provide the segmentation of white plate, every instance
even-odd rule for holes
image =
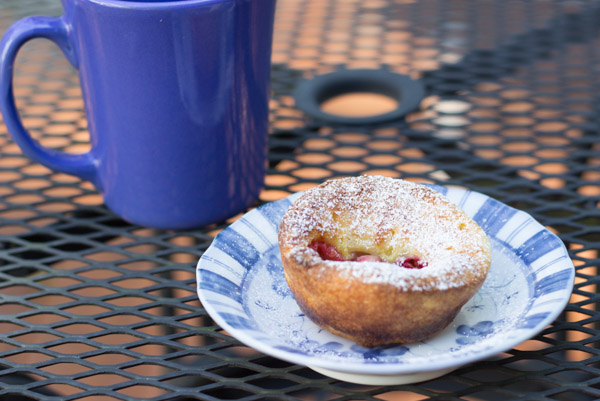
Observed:
[[[539,333],[559,315],[569,300],[574,280],[574,267],[561,240],[528,215],[482,194],[466,190],[433,186],[464,210],[486,231],[492,243],[493,260],[490,272],[483,286],[463,308],[454,321],[443,331],[429,340],[417,343],[383,347],[366,348],[334,335],[312,323],[299,309],[284,279],[277,242],[277,229],[284,212],[299,194],[264,205],[248,213],[219,234],[197,264],[197,290],[203,306],[215,322],[244,344],[277,358],[309,367],[328,376],[351,382],[376,385],[401,384],[432,379],[468,363],[486,358],[507,350]]]

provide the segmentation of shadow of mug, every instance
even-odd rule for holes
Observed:
[[[134,224],[164,229],[187,229],[219,222],[244,210],[255,202],[264,183],[268,128],[270,66],[275,0],[127,0],[62,0],[64,12],[61,17],[29,17],[18,21],[9,28],[0,42],[0,109],[9,132],[15,141],[29,157],[55,171],[71,174],[92,182],[102,194],[106,205],[119,216]],[[83,154],[70,154],[43,147],[25,130],[15,103],[12,80],[14,63],[19,49],[32,38],[46,38],[56,43],[70,62],[78,71],[90,134],[91,150]]]

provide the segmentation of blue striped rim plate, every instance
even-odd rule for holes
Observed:
[[[197,291],[203,306],[216,323],[241,342],[268,355],[312,368],[323,373],[340,372],[350,375],[416,375],[417,379],[434,377],[431,372],[446,372],[470,362],[490,357],[513,347],[537,334],[553,321],[564,308],[570,297],[574,280],[574,267],[561,240],[527,214],[477,192],[454,188],[433,186],[469,214],[488,233],[493,249],[493,260],[489,275],[481,289],[463,308],[455,320],[444,331],[424,342],[383,347],[365,348],[317,327],[300,311],[284,279],[277,240],[277,231],[280,220],[287,208],[300,194],[295,194],[282,200],[266,204],[248,213],[218,235],[197,264]],[[378,383],[368,379],[365,383]]]

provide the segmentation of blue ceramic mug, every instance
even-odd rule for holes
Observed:
[[[270,63],[275,0],[63,0],[64,14],[60,17],[30,17],[18,21],[9,28],[0,43],[0,106],[6,126],[15,141],[29,157],[53,170],[77,176],[90,181],[100,190],[107,206],[122,218],[136,224],[165,229],[187,229],[221,221],[243,210],[255,202],[264,182],[267,146]],[[91,150],[84,154],[72,155],[43,147],[30,136],[20,120],[13,95],[12,74],[15,58],[20,47],[32,38],[47,38],[56,43],[73,66],[78,70],[90,135]]]

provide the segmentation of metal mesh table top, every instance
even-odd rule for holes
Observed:
[[[600,81],[600,4],[594,1],[356,0],[279,0],[275,26],[268,175],[259,203],[277,200],[330,178],[367,173],[406,178],[416,181],[468,187],[525,211],[559,235],[568,248],[577,270],[574,293],[562,316],[536,337],[496,357],[464,366],[447,375],[425,383],[387,387],[354,385],[327,378],[308,369],[269,357],[240,344],[212,322],[196,298],[194,265],[219,231],[236,219],[194,231],[162,231],[129,225],[104,208],[101,195],[87,182],[48,170],[24,156],[0,123],[0,400],[187,400],[196,399],[409,400],[590,400],[600,398],[597,340],[599,336],[596,288],[600,241],[600,165],[598,88]],[[371,126],[344,126],[314,119],[298,110],[291,93],[301,80],[338,69],[385,69],[422,80],[427,90],[420,109],[399,120]],[[90,147],[77,74],[53,45],[40,39],[25,45],[18,58],[14,83],[17,103],[26,127],[45,146],[69,152],[82,152]],[[1,0],[0,5],[0,33],[14,21],[27,15],[61,15],[60,0]]]

